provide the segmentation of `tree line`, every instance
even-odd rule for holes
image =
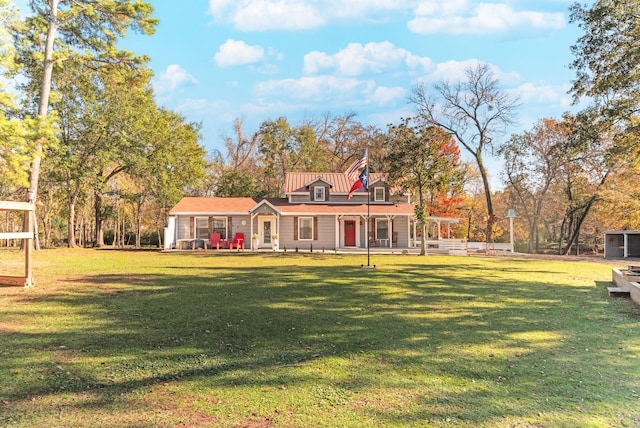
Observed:
[[[597,249],[603,230],[640,227],[640,200],[637,188],[638,166],[638,104],[640,97],[639,19],[632,5],[602,0],[589,7],[573,4],[570,17],[585,32],[572,47],[575,59],[570,66],[577,72],[571,90],[576,102],[588,98],[589,106],[577,114],[554,118],[541,118],[530,130],[508,135],[516,120],[519,101],[503,90],[492,67],[481,62],[466,69],[462,80],[415,85],[408,100],[415,113],[383,128],[361,123],[355,113],[331,114],[293,124],[284,117],[264,120],[256,131],[246,131],[242,117],[230,124],[230,135],[223,136],[224,150],[207,153],[201,144],[200,125],[155,103],[147,57],[117,49],[117,41],[133,30],[152,36],[156,23],[151,5],[142,1],[32,0],[32,14],[22,20],[9,0],[0,0],[0,43],[2,76],[20,76],[13,92],[3,91],[0,97],[0,199],[36,201],[38,238],[42,245],[125,246],[160,245],[168,211],[182,196],[213,196],[280,197],[286,171],[343,172],[366,147],[372,172],[387,172],[393,185],[414,195],[416,218],[424,224],[430,215],[459,217],[463,220],[457,234],[468,239],[492,242],[507,239],[505,216],[508,208],[517,211],[515,236],[521,251],[566,253],[579,251],[580,246]],[[20,228],[20,217],[4,212],[0,231]],[[498,156],[504,163],[502,171],[491,171],[486,161]],[[504,188],[492,189],[490,179],[499,176]]]

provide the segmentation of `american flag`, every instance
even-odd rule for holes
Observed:
[[[367,166],[368,149],[365,149],[362,154],[345,172],[345,174],[350,181],[354,182],[359,179],[359,170]]]

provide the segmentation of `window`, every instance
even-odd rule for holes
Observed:
[[[298,236],[300,240],[312,240],[314,235],[313,234],[313,217],[300,217],[298,220]]]
[[[374,190],[374,201],[385,201],[385,188],[383,187],[376,187]]]
[[[208,217],[195,217],[195,239],[209,239],[209,224]]]
[[[214,217],[213,219],[212,228],[212,232],[216,233],[220,233],[220,235],[222,239],[226,239],[227,237],[227,218],[225,217]]]
[[[376,219],[376,239],[388,239],[389,237],[389,221],[386,219]]]
[[[315,201],[325,201],[325,187],[321,186],[317,186],[313,189],[315,189]]]

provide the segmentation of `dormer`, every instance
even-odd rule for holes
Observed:
[[[371,195],[371,203],[386,203],[391,200],[390,196],[390,190],[388,184],[381,178],[380,178],[370,183],[369,188]]]
[[[309,182],[305,185],[309,192],[309,201],[316,202],[325,203],[329,201],[330,191],[332,187],[333,189],[333,184],[324,178],[319,176],[313,180]]]

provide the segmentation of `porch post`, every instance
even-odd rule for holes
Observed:
[[[629,254],[628,246],[629,244],[628,239],[628,235],[625,231],[625,233],[623,233],[623,240],[624,244],[623,245],[623,256],[624,258],[628,258]]]
[[[250,235],[249,237],[251,244],[250,250],[256,250],[256,248],[253,248],[253,244],[254,240],[253,238],[254,232],[254,220],[256,215],[253,213],[251,213]]]

